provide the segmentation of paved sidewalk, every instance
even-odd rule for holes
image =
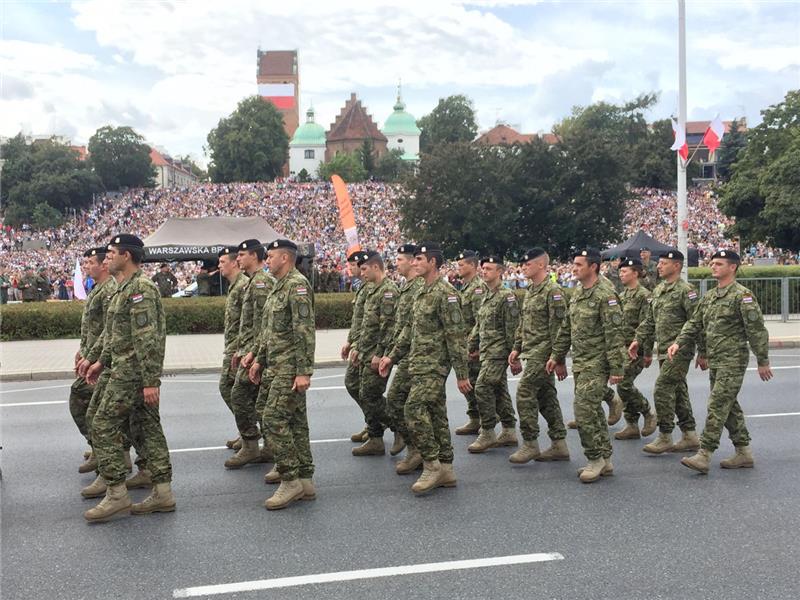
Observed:
[[[70,378],[74,376],[72,363],[80,342],[76,339],[9,342],[0,344],[0,381],[41,380]],[[222,360],[223,338],[221,334],[203,335],[175,335],[167,337],[165,363],[164,374],[219,372]],[[347,336],[347,330],[317,330],[315,367],[344,365],[339,356],[339,351]],[[800,322],[784,322],[767,321],[771,348],[800,348]]]

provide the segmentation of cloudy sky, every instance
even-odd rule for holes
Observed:
[[[61,2],[2,0],[0,42],[0,135],[58,133],[84,144],[98,127],[108,124],[129,124],[155,144],[175,154],[191,153],[202,160],[206,133],[244,97],[256,93],[256,49],[295,49],[299,51],[302,111],[313,101],[319,123],[329,126],[352,90],[358,93],[379,125],[391,111],[398,79],[402,79],[408,110],[418,117],[430,111],[440,97],[463,92],[474,100],[482,130],[500,120],[520,127],[523,132],[548,131],[575,106],[601,100],[622,101],[653,90],[662,93],[652,119],[677,113],[677,1],[621,2],[583,1],[561,2],[421,0],[183,1],[177,2],[92,0]],[[711,119],[718,111],[725,120],[742,115],[755,124],[762,108],[780,101],[788,90],[800,87],[800,1],[689,1],[687,11],[689,119]]]

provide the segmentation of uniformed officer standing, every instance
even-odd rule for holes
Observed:
[[[649,350],[646,354],[641,348],[636,357],[626,360],[623,379],[617,386],[618,392],[624,403],[625,427],[614,435],[615,439],[624,440],[650,436],[655,431],[657,424],[656,414],[645,397],[636,387],[634,382],[643,369],[650,366],[653,357]],[[626,257],[622,259],[619,274],[624,290],[621,295],[624,323],[624,343],[627,348],[634,339],[637,327],[648,316],[651,292],[640,284],[640,277],[644,276],[641,260]],[[640,433],[638,423],[640,416],[644,417],[644,425]]]
[[[162,263],[160,266],[160,270],[151,278],[158,288],[161,297],[171,297],[177,289],[178,283],[177,279],[173,273],[171,272],[168,264]]]
[[[459,291],[466,335],[470,335],[477,321],[477,315],[488,288],[479,275],[479,258],[476,252],[469,250],[465,250],[458,254],[458,273],[464,285]],[[478,434],[480,430],[480,413],[475,389],[481,365],[480,359],[468,358],[469,377],[473,390],[466,394],[468,422],[454,430],[457,435],[471,435]]]
[[[703,369],[710,368],[711,391],[708,403],[708,411],[699,451],[694,456],[682,458],[682,464],[701,473],[708,473],[711,455],[718,448],[723,426],[727,429],[735,450],[735,455],[721,461],[720,466],[729,469],[753,467],[754,462],[750,446],[750,438],[742,409],[737,399],[749,361],[748,345],[756,357],[759,376],[764,382],[773,378],[768,355],[769,337],[758,302],[751,291],[735,281],[740,259],[737,253],[729,250],[721,250],[712,255],[711,266],[712,275],[717,281],[717,287],[706,293],[691,319],[683,327],[674,344],[668,348],[668,357],[672,361],[683,347],[697,342],[699,347],[698,364]]]
[[[219,270],[229,283],[225,306],[224,327],[224,344],[222,368],[219,383],[219,390],[224,402],[231,412],[235,415],[231,402],[231,392],[235,381],[237,369],[232,366],[232,358],[239,348],[239,333],[244,291],[249,281],[249,277],[241,271],[238,265],[238,246],[225,246],[218,254]],[[226,447],[238,450],[241,448],[241,438],[226,441]]]
[[[277,490],[264,504],[268,510],[282,509],[298,499],[313,500],[316,494],[312,479],[314,471],[306,409],[306,392],[310,386],[315,354],[315,324],[313,290],[309,282],[295,267],[298,247],[290,240],[280,239],[268,245],[268,265],[275,278],[275,284],[270,293],[264,311],[265,316],[255,362],[251,366],[249,375],[253,384],[260,384],[259,401],[265,397],[264,408],[261,418],[275,455],[275,470],[279,475],[281,484]]]
[[[653,291],[659,282],[659,272],[657,263],[651,260],[652,252],[647,246],[640,249],[640,258],[643,270],[645,276],[641,282],[648,290]]]
[[[601,405],[608,385],[619,384],[623,376],[622,314],[617,294],[608,280],[598,276],[601,259],[598,250],[587,248],[575,253],[573,261],[573,274],[580,285],[573,291],[568,308],[546,367],[548,373],[554,372],[558,364],[563,364],[568,351],[572,348],[575,395],[574,410],[582,445],[589,465],[579,470],[580,481],[587,483],[597,481],[601,476],[613,474],[612,451],[607,422]]]
[[[388,380],[380,376],[378,372],[379,363],[392,341],[395,319],[395,309],[399,294],[397,287],[386,275],[383,260],[377,251],[366,251],[361,262],[361,274],[363,279],[371,284],[364,303],[362,325],[357,347],[357,359],[360,366],[360,402],[366,418],[369,437],[362,445],[352,449],[352,455],[357,456],[385,455],[383,436],[386,427],[391,427],[396,433],[396,428],[388,416],[384,394]],[[395,432],[395,441],[391,450],[393,455],[399,454],[405,446],[402,436],[398,437]]]
[[[411,435],[411,441],[423,457],[423,473],[411,488],[414,493],[421,494],[439,487],[453,487],[457,483],[452,464],[453,450],[447,415],[445,385],[450,369],[455,369],[458,389],[464,395],[472,389],[468,377],[466,339],[457,291],[439,275],[443,260],[441,249],[432,243],[422,242],[415,251],[415,270],[424,282],[414,301],[412,321],[404,327],[397,343],[388,356],[381,359],[379,369],[382,376],[387,377],[392,366],[408,355],[412,383],[405,409],[406,422]]]
[[[510,462],[520,464],[533,460],[542,461],[561,461],[570,459],[569,451],[565,442],[566,430],[556,391],[554,374],[546,372],[545,367],[566,312],[566,298],[560,286],[548,277],[549,255],[539,247],[528,250],[522,257],[522,270],[530,282],[525,295],[520,322],[515,333],[514,346],[507,359],[513,374],[518,374],[522,369],[521,359],[525,359],[524,370],[517,389],[517,409],[524,444],[509,457]],[[551,447],[541,453],[538,442],[540,412],[548,424],[548,434],[552,442]],[[556,370],[560,380],[566,378],[566,367],[560,364]]]
[[[105,498],[95,507],[83,514],[88,521],[103,521],[120,512],[128,510],[135,514],[174,511],[176,504],[171,488],[172,471],[167,444],[160,421],[159,409],[161,376],[165,352],[166,324],[158,289],[140,270],[145,245],[137,236],[121,234],[112,238],[108,250],[110,271],[125,276],[114,297],[113,320],[110,324],[110,335],[104,337],[104,347],[100,360],[92,365],[87,372],[87,383],[94,384],[103,368],[110,368],[111,373],[92,425],[92,443],[98,462],[100,474],[108,486]],[[123,441],[125,424],[133,414],[139,428],[153,486],[152,492],[143,502],[132,505],[125,483],[127,469],[123,457],[124,452]]]
[[[479,436],[468,448],[469,453],[482,453],[496,446],[518,446],[515,428],[516,419],[507,381],[508,357],[513,348],[515,335],[519,320],[519,306],[514,292],[502,286],[502,278],[504,271],[504,262],[502,256],[489,256],[481,260],[483,280],[488,288],[479,309],[476,323],[469,336],[468,347],[470,359],[480,361],[480,369],[475,388],[480,415],[481,427]],[[498,416],[503,430],[498,438],[495,432]]]
[[[21,277],[19,286],[21,290],[23,303],[26,302],[34,302],[40,300],[39,288],[40,284],[39,277],[33,273],[33,268],[29,266],[25,266],[23,277]]]
[[[662,280],[653,292],[647,315],[637,329],[635,338],[628,348],[629,358],[638,357],[639,347],[643,348],[646,355],[656,340],[660,370],[654,386],[654,401],[660,434],[654,441],[644,446],[643,451],[652,454],[660,454],[670,451],[679,452],[699,449],[699,439],[696,433],[696,426],[688,393],[686,378],[694,353],[694,346],[687,343],[673,361],[666,361],[666,350],[674,341],[683,326],[693,315],[699,301],[698,294],[692,285],[682,280],[680,275],[684,258],[680,251],[668,251],[661,255],[658,266]],[[683,435],[680,441],[673,443],[672,436],[676,416]]]

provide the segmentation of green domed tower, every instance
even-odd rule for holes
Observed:
[[[400,84],[398,86],[397,100],[392,114],[387,118],[382,131],[388,141],[387,146],[388,150],[400,149],[404,152],[402,156],[403,160],[416,161],[419,157],[419,140],[421,131],[417,125],[415,117],[405,110],[405,104],[402,100]]]
[[[324,128],[315,122],[313,106],[310,106],[306,114],[307,118],[305,123],[297,128],[289,144],[289,166],[291,175],[296,176],[304,169],[311,177],[316,178],[319,165],[324,161],[326,144],[326,137]]]

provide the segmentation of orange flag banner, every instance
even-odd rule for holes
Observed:
[[[347,253],[348,257],[351,253],[361,249],[358,238],[358,235],[352,205],[345,183],[339,175],[333,174],[331,179],[334,189],[336,195],[342,229],[344,231],[348,246]]]

